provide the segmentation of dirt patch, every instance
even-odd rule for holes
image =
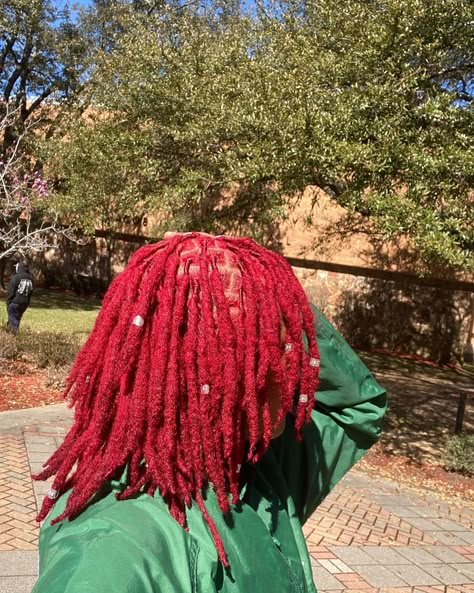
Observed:
[[[394,456],[408,459],[412,463],[429,463],[442,466],[444,452],[448,439],[454,432],[459,400],[461,391],[468,394],[465,409],[463,431],[474,435],[474,375],[463,370],[444,367],[429,362],[362,352],[361,356],[381,384],[388,390],[388,410],[385,418],[381,442],[385,452]]]
[[[474,478],[447,471],[443,467],[446,444],[454,432],[460,392],[468,393],[465,411],[463,429],[466,433],[474,434],[474,394],[472,390],[474,383],[474,374],[461,368],[443,367],[429,361],[408,357],[387,356],[383,354],[361,352],[361,357],[388,392],[388,409],[384,424],[381,440],[361,461],[361,467],[369,473],[397,480],[416,490],[424,492],[432,490],[442,497],[464,504],[474,502]]]
[[[443,498],[451,500],[459,499],[460,504],[468,503],[474,507],[474,478],[447,471],[439,465],[428,462],[415,462],[406,456],[389,454],[385,451],[383,443],[378,442],[359,462],[359,467],[370,475],[389,478],[408,485],[412,489],[424,492],[430,489]]]
[[[3,364],[0,373],[0,412],[35,407],[40,407],[63,401],[61,394],[61,389],[55,388],[48,386],[51,376],[47,370],[36,369],[31,364],[20,362],[8,364]]]

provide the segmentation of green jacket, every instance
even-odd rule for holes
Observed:
[[[166,504],[157,493],[154,498],[144,494],[119,502],[113,495],[125,486],[119,481],[110,483],[80,515],[73,520],[50,526],[50,520],[64,509],[67,494],[60,498],[41,529],[40,542],[40,577],[31,593],[315,593],[310,561],[301,527],[327,494],[349,469],[377,440],[386,404],[385,392],[350,347],[324,317],[316,310],[318,338],[321,358],[321,382],[311,423],[305,427],[303,443],[296,442],[291,419],[282,436],[274,440],[259,465],[255,478],[246,487],[242,502],[234,506],[229,516],[222,516],[212,491],[207,494],[206,505],[215,522],[224,543],[230,565],[228,570],[219,562],[212,536],[196,504],[187,513],[189,530],[185,531],[169,514]]]

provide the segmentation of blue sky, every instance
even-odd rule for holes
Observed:
[[[75,5],[84,6],[88,6],[92,4],[92,0],[55,0],[56,5],[64,6],[68,4],[71,9]]]
[[[66,6],[68,6],[70,10],[71,15],[75,15],[78,8],[90,6],[94,0],[52,0],[54,5],[60,10]]]

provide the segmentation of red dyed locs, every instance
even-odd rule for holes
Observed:
[[[274,429],[287,413],[295,412],[297,438],[301,438],[301,428],[309,419],[318,382],[319,358],[311,310],[304,292],[285,259],[246,238],[213,237],[193,232],[138,249],[124,271],[111,283],[92,333],[74,363],[65,390],[75,408],[75,421],[65,440],[35,479],[55,477],[51,488],[59,495],[72,488],[65,510],[54,522],[74,517],[108,479],[128,465],[128,484],[120,499],[141,491],[161,493],[173,517],[185,527],[187,506],[196,501],[208,523],[222,563],[228,564],[223,544],[203,501],[204,490],[211,484],[222,512],[228,512],[231,497],[235,503],[239,495],[239,469],[245,461],[256,463],[267,450]],[[276,423],[270,416],[263,385],[271,372],[280,393],[281,404]],[[54,504],[54,497],[45,497],[38,520],[44,519]],[[285,345],[281,340],[282,324],[286,332]]]

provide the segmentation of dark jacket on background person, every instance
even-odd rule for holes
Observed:
[[[23,263],[18,263],[16,266],[16,273],[11,278],[7,290],[6,300],[7,306],[12,303],[20,305],[29,305],[33,289],[32,275],[30,273],[28,265]]]

